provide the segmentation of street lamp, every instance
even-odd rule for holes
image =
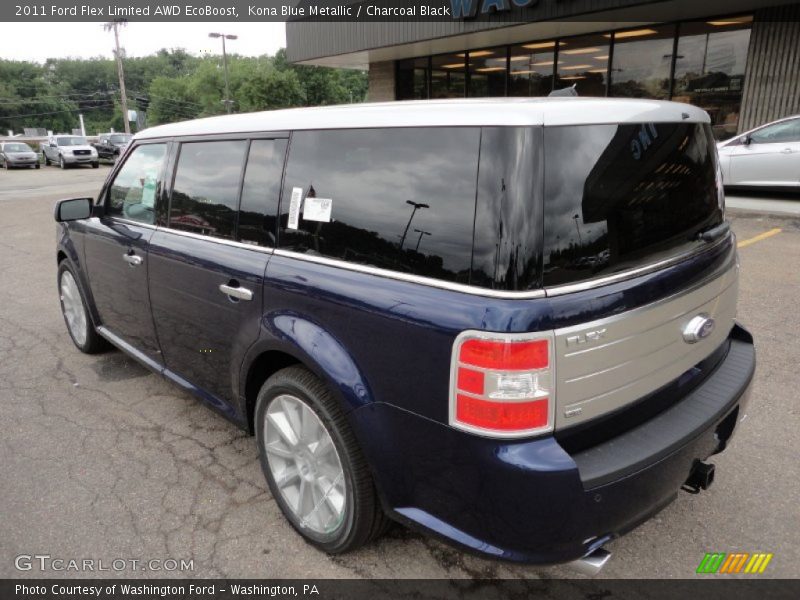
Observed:
[[[415,248],[415,252],[418,252],[422,237],[425,235],[431,235],[431,233],[430,232],[414,228],[414,233],[419,233],[419,237]]]
[[[579,245],[582,246],[582,243],[581,234],[578,222],[580,218],[580,215],[576,213],[573,217],[575,221],[576,229],[578,236],[579,241]]]
[[[231,106],[233,101],[230,98],[227,57],[225,40],[235,40],[239,37],[235,35],[212,32],[208,34],[210,38],[222,38],[222,45],[225,83],[225,98],[223,102],[226,106],[228,114],[231,114]]]
[[[402,250],[410,225],[417,210],[423,208],[430,208],[428,204],[422,203],[417,203],[410,200],[406,200],[406,203],[414,207],[401,239],[399,249]]]

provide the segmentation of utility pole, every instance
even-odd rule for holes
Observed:
[[[108,23],[103,24],[106,31],[113,30],[115,41],[115,55],[116,59],[119,83],[124,127],[127,134],[131,133],[128,117],[127,98],[124,78],[124,74],[119,39],[118,28],[121,24],[123,27],[126,23],[125,19],[121,19]]]
[[[224,69],[225,95],[223,102],[226,106],[227,112],[229,115],[232,111],[232,106],[233,102],[230,96],[228,70],[228,66],[225,40],[235,40],[239,37],[235,35],[212,32],[208,34],[210,38],[221,38],[222,40],[223,61]]]

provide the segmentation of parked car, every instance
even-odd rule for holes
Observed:
[[[97,152],[99,158],[114,161],[118,158],[130,142],[132,138],[132,134],[116,133],[103,133],[98,136],[98,142],[91,144]]]
[[[761,126],[718,144],[718,149],[724,184],[728,186],[757,187],[766,187],[784,190],[800,190],[800,114]]]
[[[668,505],[682,487],[698,492],[712,484],[715,470],[706,458],[725,449],[745,412],[756,361],[752,336],[735,320],[739,271],[734,238],[724,218],[724,197],[707,113],[683,104],[645,100],[554,98],[550,99],[412,102],[291,110],[217,117],[150,128],[138,134],[96,198],[65,199],[56,206],[58,285],[67,330],[81,352],[98,352],[111,343],[185,389],[254,435],[267,484],[288,521],[307,541],[332,554],[354,549],[381,534],[392,519],[488,557],[536,563],[573,562],[588,573],[598,570],[610,556],[603,546]]]
[[[94,168],[99,168],[99,160],[97,152],[83,136],[65,135],[52,136],[41,146],[43,152],[45,165],[56,164],[63,169],[77,164],[89,164]]]
[[[7,170],[14,167],[29,167],[40,168],[38,155],[28,144],[20,142],[0,142],[0,165]]]

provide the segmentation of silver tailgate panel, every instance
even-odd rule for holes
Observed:
[[[734,323],[738,291],[738,264],[729,264],[726,270],[700,285],[663,300],[622,314],[573,327],[556,330],[556,429],[570,427],[615,410],[635,401],[675,379],[708,356],[725,341]],[[689,321],[700,313],[708,313],[715,321],[715,327],[709,336],[693,344],[683,341],[683,330]]]

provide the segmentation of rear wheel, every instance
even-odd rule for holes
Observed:
[[[62,260],[58,268],[58,284],[61,308],[69,334],[77,348],[86,354],[95,354],[106,350],[110,347],[107,341],[97,334],[93,326],[85,303],[75,277],[66,260]]]
[[[92,168],[95,168],[93,169],[99,168],[99,162],[95,162],[93,163],[92,164]]]
[[[308,542],[329,553],[336,554],[356,549],[383,533],[390,523],[382,510],[373,481],[363,456],[343,413],[324,383],[303,367],[289,367],[270,377],[259,391],[255,413],[255,428],[262,468],[273,496],[287,519]]]

